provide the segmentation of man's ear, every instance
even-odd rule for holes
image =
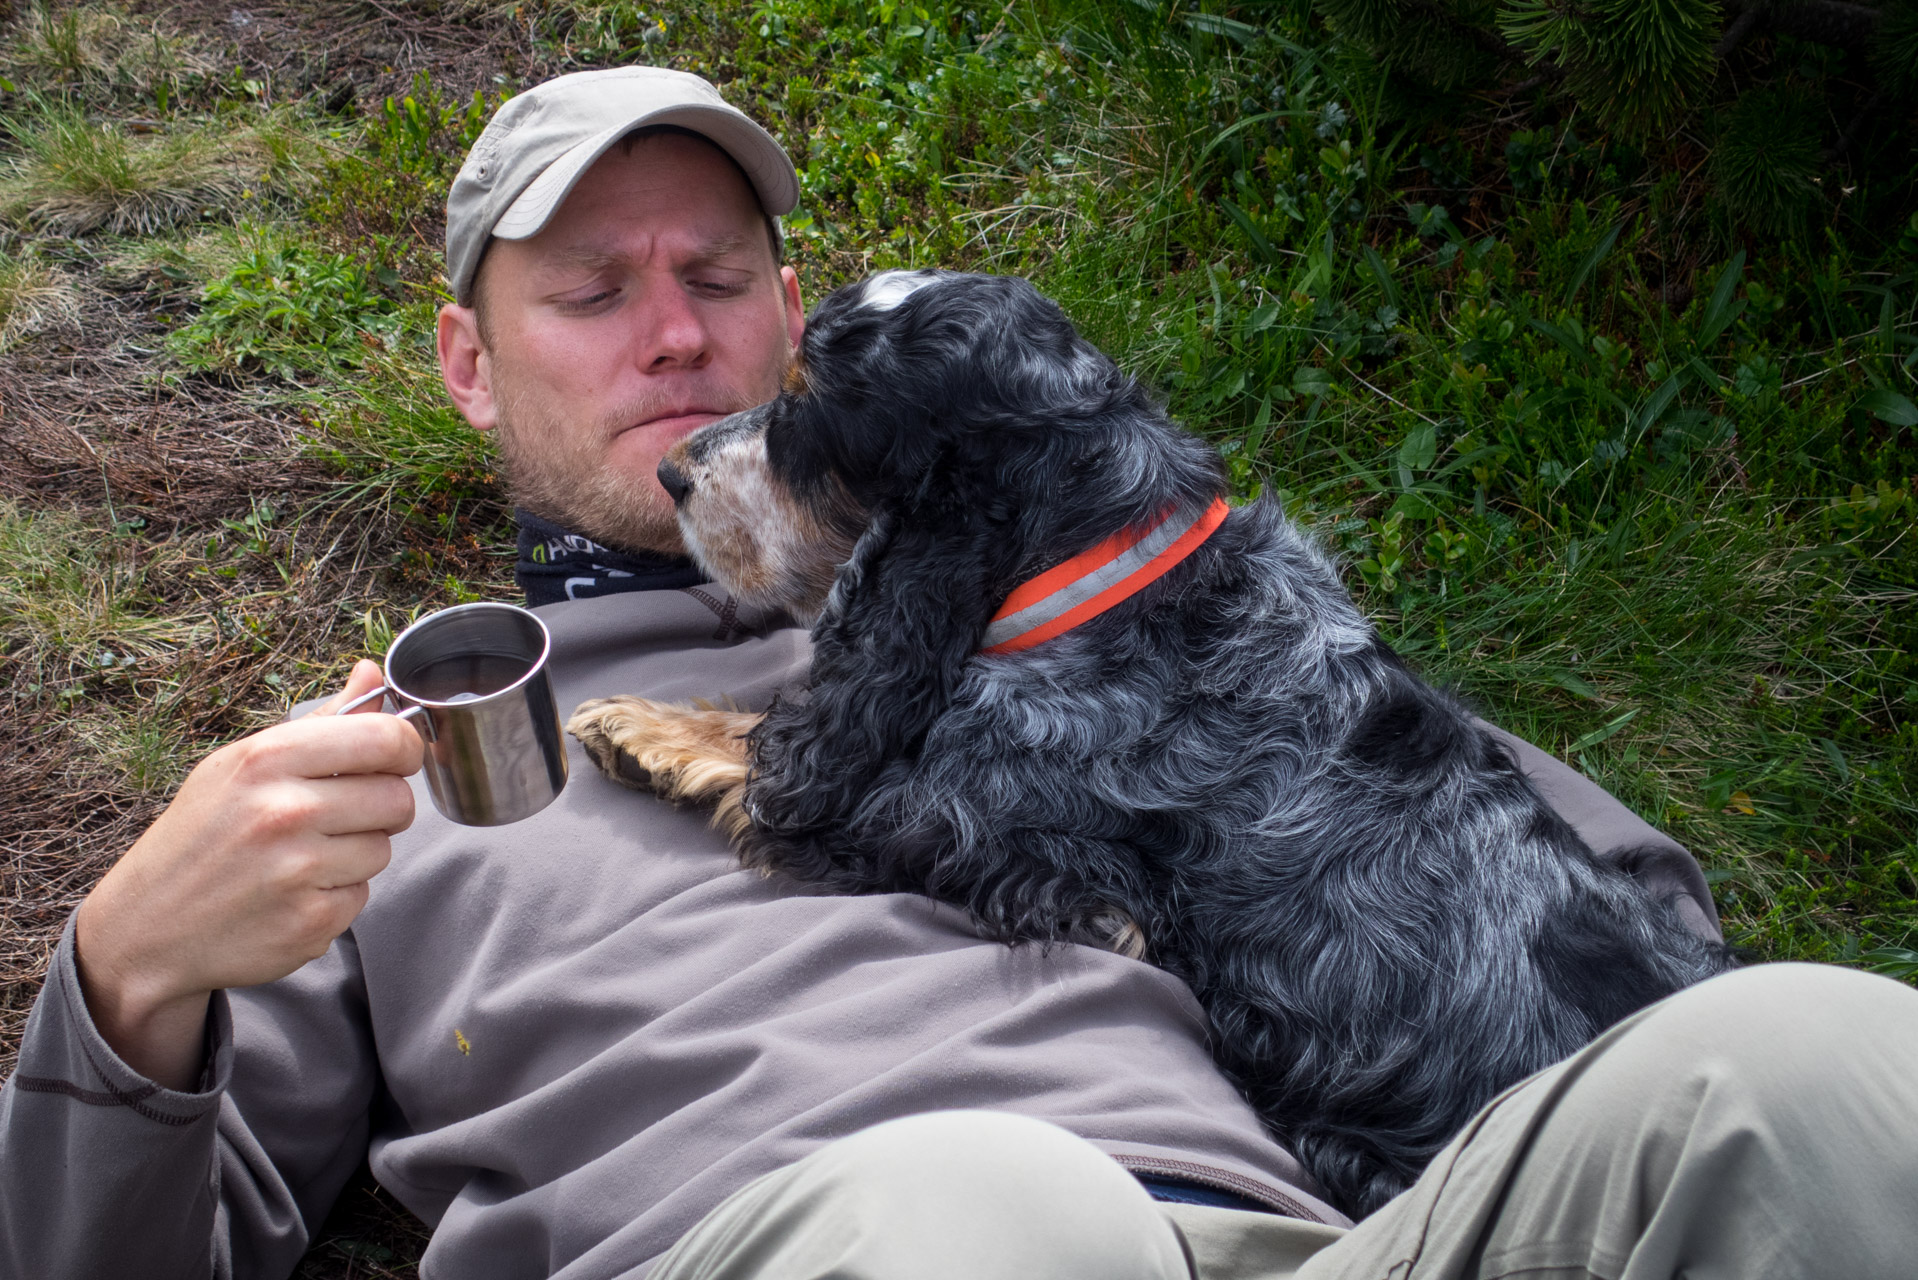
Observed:
[[[437,322],[437,349],[444,384],[449,395],[471,426],[482,432],[491,430],[497,425],[498,413],[492,383],[492,360],[480,336],[477,312],[473,308],[448,303],[439,310]]]
[[[796,270],[789,265],[780,270],[789,340],[796,351],[803,336],[805,325],[805,313]]]

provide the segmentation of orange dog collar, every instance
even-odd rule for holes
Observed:
[[[1215,498],[1207,508],[1169,511],[1150,524],[1124,530],[1025,583],[1013,591],[990,622],[982,642],[981,653],[1004,654],[1025,650],[1059,635],[1126,600],[1163,575],[1202,545],[1224,520],[1230,509],[1222,498]]]

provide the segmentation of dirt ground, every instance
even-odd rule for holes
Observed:
[[[431,587],[394,570],[395,553],[422,539],[422,530],[394,515],[323,504],[340,481],[305,451],[299,415],[261,404],[244,390],[191,379],[179,388],[153,386],[148,363],[126,352],[154,332],[143,296],[103,291],[90,295],[74,332],[0,354],[0,497],[29,510],[71,513],[96,530],[145,521],[136,538],[118,538],[114,554],[154,561],[155,604],[163,613],[241,618],[202,646],[107,686],[119,673],[80,676],[68,685],[89,703],[165,698],[189,758],[279,715],[303,680],[359,652],[361,635],[346,606],[368,601],[436,603]],[[162,809],[167,793],[135,788],[75,730],[73,701],[46,683],[36,692],[11,673],[0,709],[0,777],[0,968],[0,1077],[10,1071],[28,1012],[63,924],[82,896]],[[426,1232],[364,1176],[350,1188],[299,1274],[306,1280],[409,1276]],[[264,504],[282,511],[314,511],[294,529],[273,529],[230,579],[196,574],[197,553],[167,554],[219,536]],[[499,575],[500,564],[480,554],[463,567],[469,576]],[[281,582],[274,563],[296,564],[294,581]],[[433,547],[441,564],[449,548]]]
[[[186,308],[191,293],[151,272],[112,271],[75,257],[81,305],[75,320],[0,353],[0,497],[28,511],[59,511],[102,531],[135,528],[113,550],[151,563],[152,607],[164,612],[244,616],[251,601],[256,623],[183,655],[165,670],[139,667],[126,694],[161,684],[201,750],[275,716],[288,704],[288,676],[334,667],[360,637],[341,623],[354,601],[429,601],[432,586],[405,573],[406,550],[430,550],[435,564],[480,578],[501,576],[500,560],[481,549],[439,541],[402,514],[327,503],[342,479],[310,455],[302,412],[263,397],[258,387],[190,377],[168,386],[157,379],[154,357],[167,313]],[[90,762],[87,746],[67,730],[73,694],[11,682],[0,705],[0,738],[17,745],[0,755],[0,851],[0,1075],[9,1070],[22,1018],[59,927],[78,898],[163,806],[163,796],[133,792]],[[423,70],[462,94],[526,69],[527,41],[518,29],[483,12],[445,21],[378,3],[234,5],[192,0],[145,7],[267,85],[266,97],[326,92],[333,110],[376,104]],[[264,506],[280,517],[233,576],[206,575],[194,555],[169,554],[222,535]],[[113,696],[99,677],[81,685],[84,697]]]
[[[180,772],[212,747],[278,717],[290,702],[333,681],[364,647],[360,613],[444,604],[443,577],[510,585],[510,559],[471,538],[448,542],[407,512],[336,501],[344,478],[313,457],[304,412],[250,384],[197,377],[161,382],[154,357],[168,315],[188,307],[192,291],[151,271],[117,269],[75,244],[62,266],[78,291],[77,314],[0,352],[0,511],[60,518],[136,590],[139,612],[196,633],[196,644],[92,670],[83,655],[0,642],[0,882],[0,1078],[11,1071],[24,1023],[62,926],[80,898],[160,811]],[[372,2],[247,4],[191,0],[141,6],[263,84],[266,102],[322,94],[331,112],[372,108],[427,69],[442,88],[465,95],[533,71],[526,34],[498,12],[475,7],[451,18]],[[409,1276],[427,1233],[364,1175],[351,1186],[299,1273],[306,1280]],[[134,780],[87,729],[102,714],[134,717],[163,704],[171,769]]]

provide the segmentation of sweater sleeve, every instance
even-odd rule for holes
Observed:
[[[1659,895],[1674,900],[1680,916],[1693,932],[1714,942],[1723,940],[1716,911],[1702,868],[1686,848],[1638,816],[1615,797],[1565,763],[1528,742],[1489,724],[1493,735],[1508,748],[1539,793],[1604,862],[1629,862],[1640,879]]]
[[[350,933],[297,974],[262,988],[214,994],[210,1003],[205,1064],[197,1090],[180,1093],[147,1080],[121,1060],[98,1033],[81,994],[70,919],[27,1025],[16,1071],[0,1090],[0,1275],[75,1280],[284,1280],[298,1264],[311,1234],[366,1151],[368,1113],[378,1083],[356,951]]]

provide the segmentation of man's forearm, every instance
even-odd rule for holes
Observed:
[[[128,1066],[158,1084],[173,1090],[192,1091],[203,1072],[207,1014],[211,991],[164,997],[151,992],[138,973],[130,972],[111,943],[110,925],[101,919],[110,913],[111,897],[97,891],[80,906],[75,919],[75,961],[77,975],[88,1010],[99,1033]]]
[[[88,895],[75,916],[76,970],[93,1023],[112,1050],[135,1071],[168,1088],[189,1089],[200,1076],[209,997],[216,991],[273,982],[323,954],[365,904],[369,881],[390,858],[390,836],[411,823],[414,801],[404,776],[419,769],[422,742],[411,727],[370,712],[344,717],[322,714],[277,726],[217,750],[197,765],[165,811]],[[377,665],[361,661],[344,691],[322,710],[328,712],[383,680]]]

